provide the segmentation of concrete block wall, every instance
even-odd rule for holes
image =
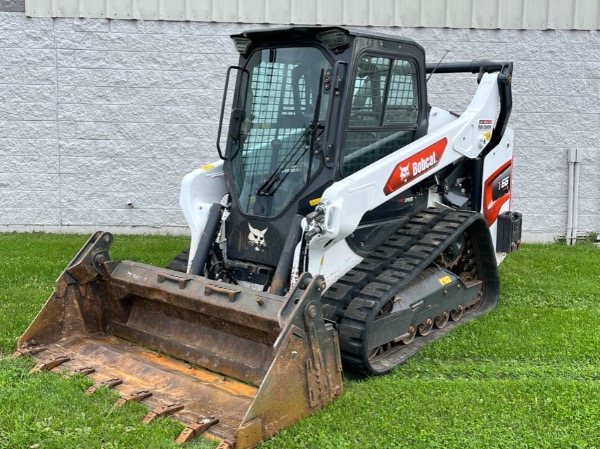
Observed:
[[[216,159],[215,140],[226,68],[238,60],[228,35],[259,25],[185,22],[26,18],[23,12],[12,12],[6,7],[0,14],[0,230],[37,230],[87,232],[103,228],[123,232],[188,232],[178,204],[180,178],[192,169]],[[600,170],[596,143],[600,118],[600,33],[583,31],[526,31],[389,28],[380,30],[413,38],[427,48],[429,61],[437,61],[449,50],[445,61],[483,59],[515,60],[513,115],[510,122],[516,133],[513,207],[523,213],[526,240],[550,240],[565,231],[567,203],[567,150],[573,147],[585,149],[581,173],[579,229],[586,232],[600,230],[600,189],[597,181]],[[451,77],[435,75],[429,84],[431,103],[459,111],[466,107],[476,87],[473,77]]]
[[[95,229],[116,229],[122,232],[186,232],[186,223],[179,209],[179,185],[183,175],[200,165],[216,159],[215,141],[225,71],[237,59],[227,37],[234,27],[195,23],[26,18],[23,13],[3,12],[0,16],[0,224],[7,228],[90,232]]]

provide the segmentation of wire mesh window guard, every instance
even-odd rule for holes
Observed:
[[[241,208],[244,213],[265,216],[276,216],[284,209],[320,167],[320,159],[312,157],[310,124],[314,119],[321,87],[319,83],[321,70],[332,67],[318,49],[310,47],[257,50],[251,57],[245,69],[249,74],[248,91],[240,106],[243,110],[241,129],[245,131],[236,144],[241,146],[233,152],[232,164],[235,183]],[[327,101],[322,99],[318,117],[325,117]],[[261,187],[267,179],[272,186],[266,194]],[[257,193],[263,190],[262,198],[257,198]]]
[[[417,72],[414,64],[407,60],[368,56],[364,56],[359,63],[354,84],[353,96],[350,113],[343,168],[345,176],[351,174],[386,156],[413,141],[416,129],[418,110]]]

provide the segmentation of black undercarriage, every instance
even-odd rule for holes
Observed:
[[[427,209],[414,217],[376,250],[326,291],[322,298],[324,315],[337,323],[344,367],[368,374],[383,374],[403,362],[426,344],[444,335],[462,320],[471,319],[496,307],[499,290],[499,280],[494,251],[487,225],[479,213],[444,209]]]

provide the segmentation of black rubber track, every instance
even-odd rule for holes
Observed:
[[[432,208],[417,214],[375,251],[328,289],[322,297],[324,316],[338,323],[341,350],[344,368],[369,374],[383,374],[403,362],[426,344],[438,339],[460,324],[496,307],[499,290],[499,279],[494,250],[488,226],[481,215],[474,212]],[[473,309],[459,322],[449,322],[447,326],[424,337],[419,337],[409,345],[399,345],[387,351],[375,362],[368,360],[367,344],[369,333],[376,325],[375,318],[382,307],[423,270],[428,267],[449,244],[466,231],[470,236],[480,277],[484,282],[484,296],[478,307]],[[398,336],[407,331],[399,329]]]
[[[167,264],[166,268],[172,270],[182,272],[184,273],[187,272],[187,268],[189,257],[189,248],[180,253],[172,260]]]

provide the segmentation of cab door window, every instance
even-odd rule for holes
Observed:
[[[409,60],[370,56],[362,56],[359,62],[354,81],[353,95],[348,123],[346,144],[343,166],[344,175],[349,175],[396,151],[414,140],[417,128],[418,108],[417,70],[415,64]]]

